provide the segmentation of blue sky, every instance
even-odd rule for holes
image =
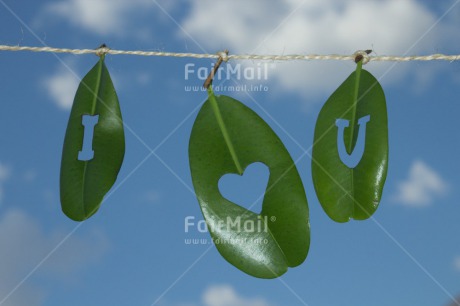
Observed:
[[[97,61],[97,56],[18,52],[0,52],[0,305],[117,305],[212,306],[349,305],[448,305],[460,292],[460,195],[457,187],[460,183],[458,120],[460,91],[459,64],[455,62],[368,63],[365,68],[379,78],[386,93],[389,121],[390,158],[387,182],[379,209],[371,220],[338,224],[330,220],[321,209],[312,186],[310,158],[301,158],[297,165],[305,187],[309,203],[312,241],[309,255],[303,264],[275,280],[255,279],[241,272],[226,262],[211,244],[187,245],[185,239],[202,238],[209,242],[209,235],[194,228],[185,233],[184,219],[192,215],[198,223],[202,218],[192,187],[188,162],[188,138],[199,106],[206,98],[206,93],[186,91],[187,86],[200,86],[202,82],[197,74],[184,75],[187,64],[210,68],[214,61],[206,60],[107,55],[106,62],[114,80],[126,126],[126,154],[118,180],[97,214],[86,222],[76,224],[61,213],[59,199],[59,167],[63,140],[73,96],[79,81]],[[460,4],[456,1],[341,1],[337,0],[231,1],[88,0],[26,1],[0,0],[0,44],[86,48],[97,48],[102,42],[114,49],[212,53],[228,48],[232,53],[284,54],[297,53],[351,54],[360,49],[373,49],[377,55],[459,54]],[[215,85],[252,85],[265,87],[265,91],[219,92],[238,98],[265,119],[280,137],[295,160],[311,146],[316,118],[327,97],[355,69],[353,62],[269,62],[266,67],[268,78],[260,80],[237,79],[236,75],[216,80]],[[243,178],[230,178],[222,184],[222,193],[239,203],[247,206],[263,192],[268,172],[261,165],[252,167]],[[261,62],[243,61],[229,63],[233,70],[238,63],[242,69],[259,69]]]

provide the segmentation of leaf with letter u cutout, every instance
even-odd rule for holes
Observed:
[[[209,89],[209,97],[198,114],[191,133],[189,147],[189,156],[192,179],[198,201],[213,240],[220,254],[230,263],[247,274],[261,278],[275,278],[285,273],[288,268],[300,265],[306,258],[310,242],[309,218],[308,205],[303,185],[292,158],[279,138],[263,119],[239,101],[227,96],[217,96]],[[246,167],[255,162],[262,162],[269,168],[270,174],[260,215],[246,209],[224,198],[219,191],[218,184],[220,178],[225,174],[234,173],[241,175]]]
[[[70,218],[76,221],[82,221],[90,217],[98,210],[103,198],[113,185],[123,162],[125,147],[123,124],[118,98],[108,71],[105,65],[103,55],[99,61],[81,81],[76,93],[70,115],[64,141],[61,164],[60,183],[60,194],[62,210]]]
[[[388,163],[388,135],[386,102],[383,90],[378,81],[368,72],[362,69],[362,61],[359,61],[355,72],[350,75],[329,98],[319,113],[315,129],[312,157],[312,174],[314,186],[319,200],[324,210],[331,219],[338,222],[347,222],[351,218],[359,220],[367,219],[375,212],[379,205],[387,173]]]

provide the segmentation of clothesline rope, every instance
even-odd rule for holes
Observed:
[[[371,61],[393,61],[397,62],[418,61],[431,61],[438,60],[453,61],[460,60],[460,55],[455,55],[435,54],[419,56],[380,56],[364,55],[361,50],[356,53],[351,55],[328,54],[330,55],[312,54],[270,55],[248,54],[230,54],[223,58],[224,61],[233,60],[254,60],[271,61],[316,60],[355,60],[357,54],[362,54],[365,58],[366,62]],[[166,52],[156,51],[126,50],[116,50],[105,47],[94,49],[74,49],[64,48],[44,47],[18,46],[0,45],[0,51],[24,51],[39,52],[66,53],[79,55],[86,54],[94,54],[99,55],[103,54],[120,55],[152,56],[165,57],[208,59],[217,59],[223,56],[224,52],[219,52],[215,54],[185,53]]]

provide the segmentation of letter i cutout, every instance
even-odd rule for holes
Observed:
[[[99,119],[99,115],[93,115],[95,116],[87,115],[83,115],[82,118],[82,124],[84,127],[84,132],[83,145],[82,149],[78,154],[78,160],[85,161],[91,160],[94,156],[94,152],[92,148],[92,145],[95,125],[97,124]]]
[[[115,182],[123,161],[125,149],[124,133],[121,112],[116,92],[104,62],[103,54],[99,61],[81,81],[75,96],[66,132],[63,148],[61,164],[60,185],[60,194],[62,210],[71,220],[82,221],[90,217],[98,210],[105,195]]]

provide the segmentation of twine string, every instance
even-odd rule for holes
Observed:
[[[460,60],[460,55],[432,54],[428,55],[404,56],[374,56],[370,55],[365,51],[358,51],[351,55],[329,54],[305,54],[271,55],[249,54],[235,54],[227,55],[223,52],[219,52],[215,54],[193,53],[184,53],[153,51],[129,50],[117,50],[111,49],[105,46],[95,49],[75,49],[47,47],[20,46],[0,45],[0,51],[21,51],[40,52],[65,53],[78,55],[89,54],[98,54],[149,56],[185,58],[208,59],[217,59],[222,58],[225,62],[229,60],[249,60],[272,61],[299,61],[304,60],[308,61],[321,60],[355,60],[357,56],[362,56],[363,64],[373,61],[390,61],[397,62],[420,61],[433,61],[437,60],[452,61]]]

